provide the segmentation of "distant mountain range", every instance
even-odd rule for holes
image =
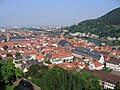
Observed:
[[[101,37],[109,37],[107,36],[116,37],[120,37],[120,7],[118,8],[117,8],[102,16],[96,19],[86,20],[81,22],[76,25],[73,25],[67,28],[69,31],[69,32],[73,33],[76,32],[87,33],[89,32],[93,34],[99,35]]]

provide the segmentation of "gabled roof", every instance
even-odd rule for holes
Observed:
[[[6,36],[2,35],[0,37],[0,41],[7,39]]]
[[[84,60],[75,60],[71,62],[73,64],[79,67],[80,65],[80,67],[84,67],[85,65],[83,61]]]
[[[108,63],[116,64],[114,65],[119,65],[120,63],[120,59],[110,59],[109,58]]]
[[[70,70],[77,69],[79,67],[71,63],[65,62],[64,63],[56,64],[50,64],[49,67],[51,68],[55,66],[61,67],[62,68],[66,70]]]
[[[27,60],[26,63],[27,66],[29,66],[37,64],[43,64],[43,62],[38,62],[38,60]]]
[[[44,57],[44,55],[39,55],[34,58],[38,59],[43,59]]]
[[[97,60],[99,60],[101,58],[101,54],[94,50],[91,51],[90,48],[74,48],[76,49],[72,50],[72,52],[77,54],[90,56],[91,57]]]
[[[52,58],[62,58],[66,57],[73,56],[71,52],[65,51],[64,50],[62,51],[56,52],[51,54]]]
[[[0,55],[6,55],[8,53],[5,51],[0,50]]]
[[[16,60],[20,60],[24,58],[21,56],[18,56],[14,59]]]
[[[14,36],[9,39],[25,39],[27,37],[23,36]]]
[[[102,63],[101,63],[96,60],[92,63],[94,64],[96,68],[102,66]]]
[[[100,53],[104,55],[109,55],[109,52],[105,51],[101,51]]]
[[[68,41],[64,40],[62,40],[57,44],[60,44],[62,46],[70,46],[71,45]]]
[[[29,36],[25,37],[28,39],[37,38],[35,36]]]
[[[14,37],[10,37],[10,41],[14,41],[25,40],[27,38],[24,36],[12,36]]]
[[[5,57],[4,60],[13,60],[13,57]]]
[[[26,65],[30,66],[35,64],[39,64],[38,60],[27,60],[26,63]]]
[[[87,41],[93,43],[97,45],[101,45],[102,42],[97,40],[91,40],[91,39]]]

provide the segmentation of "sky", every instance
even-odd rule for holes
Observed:
[[[0,26],[65,26],[74,24],[80,22],[84,20],[90,19],[97,18],[118,7],[120,7],[120,0],[0,0]]]

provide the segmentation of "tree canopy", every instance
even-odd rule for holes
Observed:
[[[7,53],[6,57],[13,57],[13,55],[11,53]]]
[[[32,77],[30,78],[32,82],[33,82],[39,86],[40,86],[42,90],[101,90],[100,84],[99,83],[99,79],[98,77],[93,75],[89,73],[82,73],[74,71],[68,71],[56,66],[51,69],[49,69],[45,66],[43,66],[35,65],[30,67],[28,73],[26,73],[28,77]]]
[[[115,90],[120,90],[120,82],[119,80],[116,84]]]
[[[11,61],[4,62],[0,62],[0,85],[1,89],[4,89],[5,87],[13,84],[13,82],[16,78],[16,77],[20,76],[18,77],[22,77],[22,75],[23,75],[21,70],[14,67],[16,66],[12,63],[12,59]]]
[[[15,55],[15,57],[21,56],[22,55],[18,52],[16,52]]]

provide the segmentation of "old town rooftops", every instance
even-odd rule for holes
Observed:
[[[120,59],[110,59],[109,58],[108,63],[116,64],[114,65],[119,65],[120,63]]]
[[[71,45],[68,41],[64,40],[62,40],[57,44],[60,44],[62,46],[70,46]]]
[[[101,54],[98,52],[94,50],[92,50],[89,48],[74,48],[76,49],[72,50],[72,52],[77,54],[86,55],[91,57],[97,60],[99,60],[101,58]]]

